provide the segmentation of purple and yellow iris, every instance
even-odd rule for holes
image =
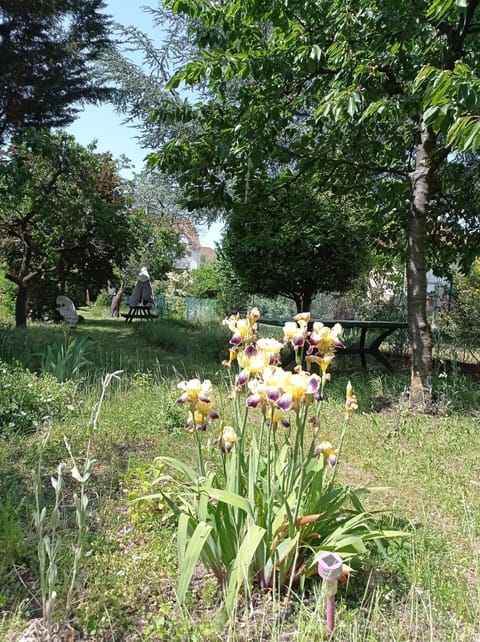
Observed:
[[[198,379],[192,379],[188,381],[181,381],[176,387],[183,391],[179,398],[177,398],[176,403],[189,404],[189,413],[188,418],[185,424],[185,428],[192,430],[194,429],[204,431],[207,429],[211,422],[219,418],[218,414],[213,408],[210,395],[213,391],[211,381],[207,379],[202,382]]]

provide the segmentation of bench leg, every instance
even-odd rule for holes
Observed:
[[[387,337],[393,333],[394,329],[388,329],[382,333],[373,341],[369,347],[369,352],[383,365],[391,372],[394,372],[394,369],[391,363],[388,359],[380,350],[380,346]]]
[[[361,358],[362,368],[366,370],[367,369],[367,365],[365,353],[366,353],[365,348],[366,332],[366,328],[362,328],[361,330],[360,343],[360,354]]]

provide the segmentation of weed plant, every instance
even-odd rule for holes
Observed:
[[[23,433],[34,432],[47,422],[53,419],[60,420],[75,410],[76,384],[71,381],[67,383],[59,383],[56,378],[51,375],[40,376],[25,369],[18,365],[13,366],[0,362],[0,437],[14,433]]]

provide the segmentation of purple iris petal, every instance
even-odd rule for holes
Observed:
[[[290,409],[292,405],[293,399],[292,395],[289,393],[285,393],[281,395],[281,396],[276,403],[276,404],[280,409],[284,410],[288,410]]]
[[[294,347],[300,347],[304,345],[304,343],[305,339],[303,334],[296,334],[292,339],[292,343]]]
[[[314,374],[310,376],[307,386],[306,390],[307,394],[313,394],[317,392],[320,386],[320,380],[318,376]]]
[[[188,400],[188,395],[185,391],[178,399],[177,397],[176,403],[187,403],[189,399]]]
[[[212,420],[214,420],[219,419],[220,415],[214,410],[210,410],[208,414],[209,418]]]
[[[254,408],[256,408],[260,402],[261,399],[259,394],[252,394],[246,399],[246,403],[247,407]]]
[[[236,381],[236,385],[241,386],[245,384],[248,380],[250,375],[248,371],[249,370],[243,369],[239,374],[237,377]]]
[[[242,336],[238,333],[234,333],[230,340],[230,344],[237,346],[241,345],[242,341]]]
[[[267,398],[270,402],[277,402],[279,399],[281,395],[280,390],[276,387],[272,386],[268,386],[266,394]]]
[[[254,345],[252,344],[251,344],[245,348],[245,356],[249,358],[250,358],[256,355],[257,353],[257,351]]]
[[[335,454],[330,454],[328,458],[328,465],[331,469],[332,468],[336,465],[337,461],[337,458]]]

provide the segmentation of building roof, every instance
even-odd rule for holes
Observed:
[[[187,240],[189,245],[192,249],[199,249],[201,246],[199,238],[196,230],[194,225],[191,221],[185,220],[178,220],[173,223],[174,229],[180,234],[184,236]]]
[[[200,253],[201,257],[203,257],[208,261],[213,261],[216,257],[216,253],[214,249],[210,247],[202,246],[200,249]]]

